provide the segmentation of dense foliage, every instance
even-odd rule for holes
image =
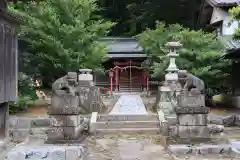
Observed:
[[[117,22],[116,26],[113,27],[110,34],[113,36],[132,36],[140,33],[147,28],[155,28],[155,20],[163,21],[167,24],[171,24],[178,23],[182,24],[184,27],[188,27],[194,29],[197,27],[197,23],[199,14],[199,9],[202,1],[198,0],[178,1],[180,0],[167,0],[169,1],[163,0],[99,0],[100,7],[104,8],[99,13],[104,17],[113,21]]]
[[[101,62],[107,52],[104,46],[98,43],[97,40],[107,34],[113,23],[104,20],[95,14],[99,10],[95,0],[45,0],[36,2],[32,1],[25,3],[20,2],[9,7],[11,11],[20,16],[23,21],[19,35],[20,43],[25,44],[24,53],[20,54],[23,56],[21,64],[24,64],[23,69],[28,75],[38,74],[45,84],[52,84],[52,82],[69,71],[76,71],[80,68],[86,68],[101,69]]]
[[[167,26],[161,23],[157,23],[155,30],[148,29],[136,37],[139,39],[141,45],[149,56],[149,57],[143,65],[150,68],[153,78],[161,79],[163,80],[166,68],[168,67],[169,61],[166,56],[167,52],[165,45],[168,41],[178,41],[182,43],[183,47],[179,50],[180,56],[177,60],[177,64],[180,69],[184,69],[197,76],[204,80],[208,87],[222,87],[227,81],[229,61],[224,59],[220,58],[220,54],[223,49],[221,42],[216,38],[214,34],[206,33],[200,30],[198,31],[187,29],[177,24]]]
[[[34,103],[32,102],[37,98],[35,89],[33,85],[33,82],[31,78],[25,74],[21,72],[20,72],[18,76],[18,98],[16,102],[10,104],[10,114],[19,112],[24,111],[27,109],[27,105],[30,103]]]
[[[240,6],[236,6],[238,7],[233,7],[229,12],[232,17],[233,21],[235,20],[239,22],[240,18]],[[240,39],[240,26],[235,30],[234,37],[236,39]]]

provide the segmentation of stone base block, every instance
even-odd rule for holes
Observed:
[[[30,134],[33,135],[46,135],[48,130],[48,128],[31,128],[30,130]]]
[[[54,141],[55,140],[64,139],[64,135],[63,128],[61,127],[57,127],[53,128],[49,128],[47,131],[47,140]]]
[[[167,120],[169,125],[171,126],[172,125],[176,125],[177,123],[177,116],[173,114],[173,115],[166,116],[166,120]]]
[[[30,129],[13,129],[9,131],[9,135],[12,140],[17,141],[21,141],[27,138],[30,134]]]
[[[74,114],[79,114],[80,112],[79,104],[79,100],[78,96],[66,95],[60,96],[56,96],[56,95],[52,97],[51,102],[51,107],[49,107],[48,113],[54,115],[69,114],[73,115]]]
[[[171,126],[169,129],[169,136],[175,136],[173,137],[178,136],[180,138],[196,137],[200,137],[207,138],[211,135],[210,132],[209,128],[206,126]]]
[[[76,127],[80,125],[82,122],[83,124],[84,117],[83,117],[80,115],[53,115],[55,116],[50,116],[50,127]]]
[[[193,107],[188,107],[184,106],[182,107],[176,107],[175,111],[177,115],[178,114],[208,114],[210,112],[210,108],[208,107],[201,107],[197,106]]]
[[[182,125],[183,126],[190,126],[188,125],[192,126],[197,125],[195,126],[202,125],[207,125],[208,121],[208,115],[206,114],[181,114],[183,115],[179,115],[177,119],[178,120],[178,124]]]
[[[25,160],[26,158],[26,156],[28,160],[44,159],[55,160],[84,160],[85,156],[86,156],[85,149],[81,146],[57,146],[43,145],[45,146],[32,147],[24,146],[20,146],[13,149],[9,152],[5,158],[5,160]]]
[[[32,128],[39,127],[49,127],[50,125],[50,119],[47,117],[41,117],[43,118],[39,118],[33,119],[31,121],[31,126]]]
[[[227,154],[231,152],[231,148],[230,145],[217,145],[205,144],[198,146],[192,146],[183,144],[179,144],[177,145],[169,145],[168,147],[169,151],[175,155],[196,154],[194,155],[199,154],[222,154],[227,153]]]
[[[76,127],[64,127],[63,129],[64,135],[64,139],[67,140],[72,140],[80,138],[78,137],[81,136],[81,132],[83,132],[84,128],[84,126],[78,126]]]
[[[76,127],[61,127],[49,128],[47,132],[47,138],[48,136],[47,140],[49,141],[64,140],[77,140],[81,135],[81,134],[85,129],[85,125],[83,124],[84,125],[80,125]]]

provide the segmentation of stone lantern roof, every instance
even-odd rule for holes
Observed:
[[[176,48],[177,49],[182,47],[182,44],[179,42],[168,42],[168,44],[167,42],[165,46],[168,48]]]

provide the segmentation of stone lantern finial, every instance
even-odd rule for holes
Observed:
[[[181,43],[177,42],[168,42],[166,45],[166,46],[169,50],[169,53],[166,55],[170,58],[170,62],[168,68],[165,70],[168,72],[165,76],[165,80],[168,81],[176,81],[178,80],[178,76],[177,73],[179,70],[177,66],[175,60],[177,56],[178,58],[179,54],[177,53],[177,49],[179,49],[182,45]]]

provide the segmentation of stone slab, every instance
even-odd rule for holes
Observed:
[[[33,147],[27,146],[19,146],[14,148],[9,152],[5,158],[5,160],[27,160],[25,159],[32,160],[44,159],[51,160],[83,160],[85,155],[85,149],[81,146],[51,146],[44,145],[42,146]]]
[[[191,92],[185,92],[187,93],[182,93],[178,96],[178,100],[177,102],[179,107],[194,107],[205,106],[205,96],[202,94],[191,94]]]
[[[181,138],[191,138],[198,137],[207,138],[211,136],[210,132],[210,128],[209,130],[208,126],[181,126],[177,125],[179,126],[170,126],[169,131],[169,135],[171,136],[175,136],[173,137],[177,136]]]
[[[210,109],[209,107],[176,107],[175,112],[176,110],[176,114],[205,114],[209,113]]]
[[[207,125],[208,123],[207,114],[182,114],[177,117],[178,121],[179,126],[180,125],[187,126],[192,126],[196,125],[198,126],[203,125]]]
[[[134,115],[146,115],[147,113],[145,106],[143,103],[142,99],[141,99],[140,95],[134,95],[128,94],[130,95],[123,95],[119,98],[117,102],[110,113],[108,114],[113,115],[125,115],[129,114]]]
[[[216,145],[210,144],[202,144],[198,146],[194,146],[183,144],[177,144],[175,145],[169,145],[168,147],[169,151],[175,155],[179,155],[196,154],[200,154],[198,155],[204,154],[202,155],[211,154],[217,154],[230,153],[231,151],[231,146],[227,144]]]
[[[80,115],[51,115],[50,118],[50,127],[74,127],[79,126],[82,122],[83,124],[84,117]]]
[[[31,120],[31,127],[35,128],[36,127],[45,127],[50,126],[50,119],[45,117],[40,117],[42,118],[36,118]]]

